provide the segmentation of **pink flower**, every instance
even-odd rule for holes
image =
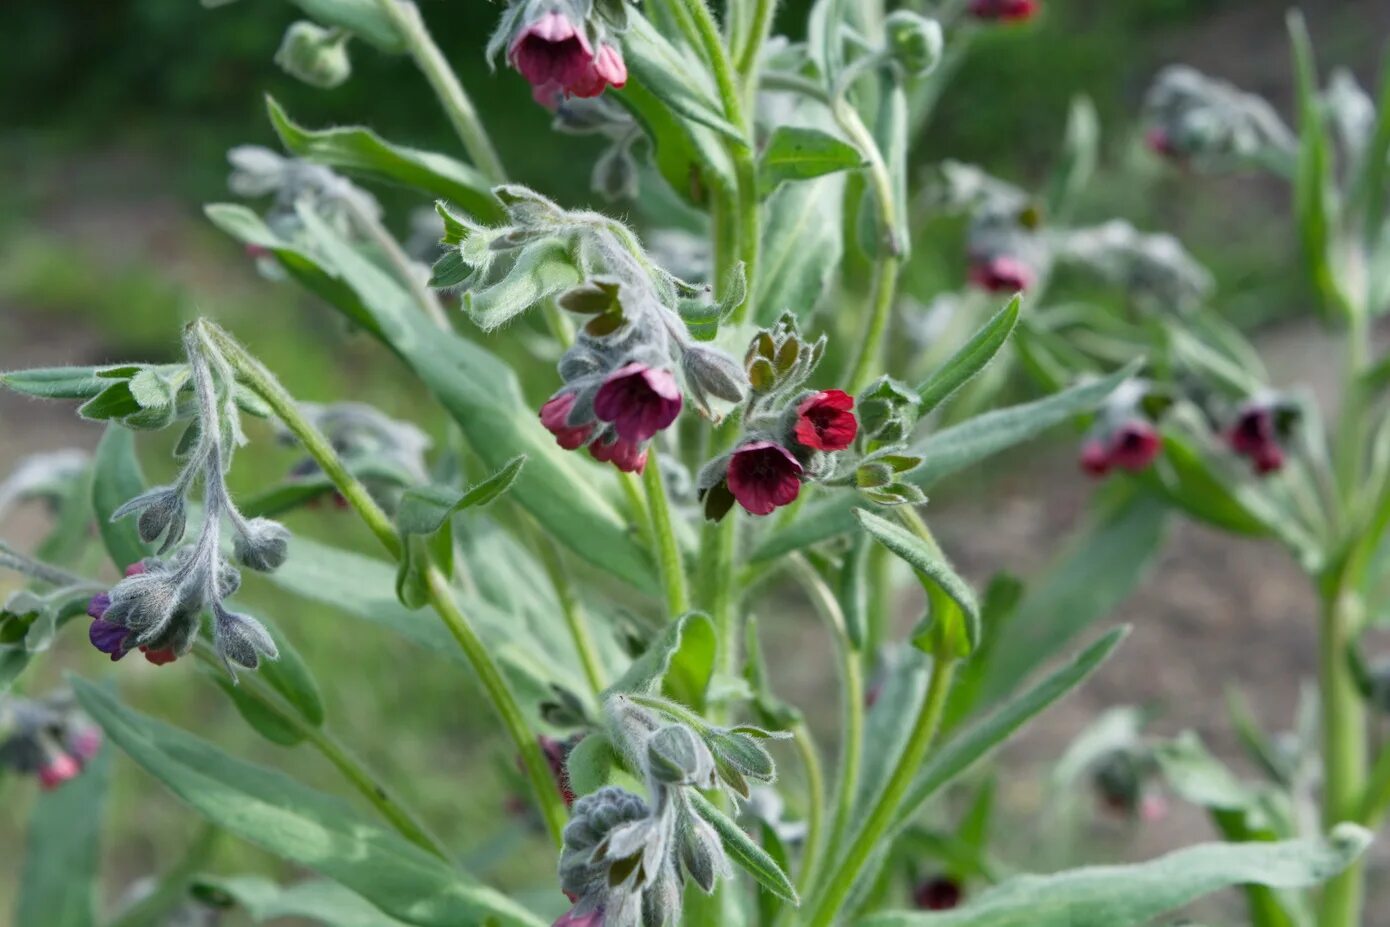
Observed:
[[[71,738],[70,747],[73,754],[81,763],[86,763],[93,759],[100,750],[102,743],[102,735],[100,729],[93,727],[88,727],[79,731]]]
[[[755,441],[737,449],[730,458],[726,479],[729,490],[744,509],[754,515],[768,515],[778,507],[790,504],[799,496],[803,467],[790,452],[780,445],[767,441]]]
[[[576,913],[576,909],[571,909],[555,921],[552,927],[603,927],[604,921],[604,912],[600,909],[581,914]]]
[[[1091,438],[1084,442],[1079,458],[1080,465],[1084,471],[1093,476],[1098,477],[1106,475],[1111,467],[1110,455],[1106,443],[1098,438]]]
[[[972,259],[969,269],[969,279],[972,284],[991,293],[1012,293],[1028,290],[1035,282],[1035,274],[1029,266],[1019,259],[1006,255],[1000,255],[995,257]]]
[[[601,45],[596,55],[583,29],[558,11],[552,10],[526,26],[512,42],[508,54],[510,63],[532,85],[534,98],[545,106],[553,105],[557,96],[596,97],[609,85],[621,88],[626,83],[627,71],[620,51],[609,45]]]
[[[551,398],[540,409],[540,421],[555,437],[560,447],[569,450],[574,450],[584,445],[590,438],[594,426],[590,424],[571,426],[567,424],[567,417],[575,402],[575,395],[571,393],[564,393]]]
[[[67,753],[58,752],[52,755],[38,771],[39,785],[45,790],[51,790],[76,777],[81,772],[80,765],[76,759]]]
[[[969,13],[980,20],[1019,22],[1029,19],[1037,13],[1040,6],[1040,0],[970,0]]]
[[[1146,146],[1156,154],[1169,159],[1179,159],[1181,154],[1168,132],[1162,128],[1155,126],[1147,130],[1144,137]]]
[[[612,463],[620,470],[624,472],[640,473],[644,471],[647,458],[647,451],[634,442],[610,435],[589,445],[590,454],[597,460]]]
[[[794,427],[795,438],[801,445],[815,450],[828,451],[843,451],[854,441],[858,430],[858,422],[852,411],[855,399],[839,389],[820,392],[807,397],[797,406],[797,420]]]
[[[608,375],[595,396],[594,409],[598,419],[612,423],[620,439],[639,444],[648,440],[675,420],[682,407],[682,398],[674,377],[669,370],[653,368],[639,362],[632,362]]]

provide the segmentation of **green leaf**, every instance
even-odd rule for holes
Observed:
[[[317,727],[322,725],[325,719],[325,712],[319,688],[306,662],[276,624],[262,617],[260,621],[267,629],[277,646],[279,656],[278,660],[263,662],[257,676],[277,692],[311,725]]]
[[[1194,846],[1142,864],[1089,867],[1046,876],[1018,876],[982,893],[977,899],[956,911],[937,913],[889,912],[861,920],[862,927],[1116,927],[1134,927],[1187,904],[1207,894],[1229,886],[1252,884],[1281,888],[1310,888],[1343,871],[1364,851],[1372,835],[1353,824],[1338,825],[1326,839],[1297,840],[1278,843],[1209,844]]]
[[[994,641],[992,657],[982,669],[980,700],[989,704],[1011,693],[1039,667],[1051,660],[1076,637],[1096,622],[1109,616],[1130,596],[1149,571],[1167,535],[1167,506],[1147,492],[1131,492],[1117,504],[1094,515],[1067,543],[1057,557],[1023,597],[1005,635]]]
[[[578,796],[590,794],[608,784],[610,773],[618,763],[612,744],[606,736],[600,733],[591,733],[578,743],[568,754],[565,761],[566,773],[571,790]]]
[[[866,163],[859,151],[851,144],[827,132],[815,128],[784,125],[776,128],[767,143],[758,164],[758,176],[759,188],[763,195],[769,194],[785,181],[806,180],[840,171],[860,168]]]
[[[48,927],[91,927],[96,924],[95,906],[99,888],[100,839],[110,767],[110,749],[103,749],[85,765],[80,775],[56,789],[41,793],[30,816],[27,850],[24,859],[15,924]]]
[[[706,614],[692,611],[672,623],[604,694],[633,693],[652,695],[659,693],[698,710],[702,707],[714,666],[715,638],[713,623]]]
[[[1362,157],[1361,175],[1358,179],[1352,201],[1365,210],[1364,239],[1372,246],[1381,239],[1384,221],[1387,173],[1390,168],[1390,55],[1383,62],[1377,106],[1377,115],[1374,132]]]
[[[623,48],[630,78],[659,99],[673,112],[715,131],[739,146],[746,147],[747,143],[742,132],[725,118],[723,108],[706,68],[685,52],[673,45],[635,8],[629,11],[629,28],[623,36]]]
[[[721,135],[701,125],[674,114],[660,99],[637,80],[630,80],[622,92],[613,94],[614,98],[626,107],[642,127],[654,147],[653,162],[662,176],[682,200],[699,207],[707,206],[710,188],[733,189],[736,182],[733,166]]]
[[[1016,295],[1009,303],[978,331],[917,389],[922,403],[918,414],[925,416],[948,399],[984,369],[1008,340],[1017,323],[1022,299]]]
[[[1252,501],[1258,507],[1259,503],[1249,491],[1242,491],[1238,485],[1218,474],[1215,469],[1186,436],[1166,428],[1163,437],[1163,451],[1154,474],[1157,487],[1176,505],[1192,517],[1230,532],[1255,537],[1267,537],[1272,533],[1267,520],[1274,516],[1268,510],[1263,515],[1249,507]]]
[[[467,508],[485,506],[506,492],[514,483],[526,460],[523,454],[511,460],[498,471],[465,491],[437,486],[418,487],[407,490],[403,495],[397,513],[396,520],[401,532],[409,534],[431,534],[440,529],[449,517]]]
[[[284,888],[267,879],[255,876],[219,877],[203,875],[196,878],[192,889],[195,895],[229,899],[259,923],[287,918],[304,918],[334,927],[405,927],[405,922],[390,917],[355,893],[335,883],[323,881],[306,881]]]
[[[957,656],[965,656],[978,645],[980,634],[980,612],[974,592],[966,582],[958,576],[936,547],[902,526],[862,509],[854,512],[862,526],[873,538],[914,569],[931,595],[932,586],[945,593],[947,600],[932,599],[933,635],[950,647]]]
[[[384,12],[382,5],[374,0],[293,0],[291,1],[313,19],[324,25],[344,28],[385,53],[399,53],[406,50],[408,44],[388,14]]]
[[[274,99],[267,95],[266,102],[271,122],[287,150],[299,158],[345,172],[396,182],[424,192],[435,198],[447,200],[480,222],[494,224],[503,220],[504,212],[486,177],[474,167],[444,155],[393,144],[383,139],[370,129],[359,126],[312,130],[296,125]]]
[[[916,777],[899,813],[899,820],[904,824],[911,821],[935,793],[1003,743],[1021,728],[1086,680],[1109,656],[1128,632],[1128,628],[1118,628],[1109,632],[1067,664],[1055,671],[1035,686],[1001,706],[998,710],[952,737],[933,753]]]
[[[468,289],[463,292],[463,306],[475,324],[485,332],[490,332],[512,320],[522,313],[581,282],[580,270],[575,264],[571,250],[563,243],[550,239],[544,239],[523,248],[509,272],[491,285],[476,289]]]
[[[1088,97],[1079,96],[1072,99],[1066,128],[1062,158],[1052,173],[1047,191],[1045,211],[1048,221],[1063,223],[1071,214],[1080,193],[1085,189],[1096,169],[1099,152],[1100,129],[1096,109]]]
[[[238,713],[249,726],[268,741],[283,747],[293,747],[303,742],[306,736],[290,717],[277,706],[257,697],[245,686],[235,683],[223,673],[205,667],[203,672],[232,702]]]
[[[269,248],[290,273],[392,349],[425,383],[460,427],[471,449],[490,467],[500,468],[520,453],[529,461],[513,490],[516,500],[555,538],[585,560],[627,581],[640,591],[656,593],[657,584],[650,554],[634,537],[627,522],[602,491],[604,471],[559,448],[523,399],[516,375],[509,365],[475,342],[438,330],[423,314],[410,308],[408,297],[398,284],[361,256],[311,213],[304,213],[306,227],[317,246],[313,256],[284,243],[248,209],[210,206],[209,215],[225,230],[242,240]]]
[[[112,521],[111,516],[120,506],[145,490],[146,484],[135,452],[133,432],[114,423],[108,427],[95,452],[93,476],[93,505],[97,526],[109,555],[120,571],[150,555],[150,548],[140,540],[136,519],[130,518]]]
[[[187,804],[219,826],[291,862],[310,868],[348,887],[391,916],[421,927],[449,927],[495,919],[499,924],[542,927],[543,922],[512,901],[396,835],[359,816],[349,805],[334,797],[314,791],[283,774],[237,760],[208,743],[123,706],[113,696],[77,677],[71,681],[80,703],[116,745]]]
[[[927,692],[931,662],[915,647],[899,647],[893,652],[886,678],[866,719],[863,738],[862,765],[854,806],[866,813],[872,801],[879,796],[896,766],[911,735],[912,720],[916,717]]]
[[[791,311],[804,320],[818,306],[844,251],[839,219],[843,211],[843,179],[829,175],[821,179],[781,186],[765,203],[760,266],[755,285],[759,324],[770,325],[785,311]]]
[[[38,398],[51,399],[91,399],[111,385],[111,380],[102,376],[104,370],[129,370],[132,374],[136,368],[56,367],[8,372],[0,375],[0,383],[20,393]]]
[[[733,861],[751,875],[765,889],[794,905],[799,905],[799,900],[795,889],[790,880],[774,859],[751,839],[737,824],[695,790],[688,790],[691,802],[697,813],[713,827],[720,837],[726,852]]]

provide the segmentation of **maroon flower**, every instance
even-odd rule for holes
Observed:
[[[1240,409],[1234,422],[1226,432],[1226,441],[1234,452],[1251,460],[1254,470],[1262,476],[1282,469],[1284,462],[1284,453],[1279,441],[1279,431],[1274,407],[1268,403],[1252,402],[1246,404]]]
[[[76,777],[81,771],[80,765],[75,758],[65,752],[53,752],[38,769],[38,777],[41,788],[45,790],[51,790]]]
[[[581,914],[576,913],[576,909],[571,909],[555,921],[551,927],[603,927],[604,921],[604,912],[600,909]]]
[[[1090,438],[1084,442],[1079,457],[1079,461],[1083,470],[1092,476],[1099,477],[1106,475],[1111,467],[1110,454],[1105,442],[1098,438]]]
[[[1000,255],[995,257],[972,259],[969,270],[969,279],[972,284],[991,293],[1013,293],[1028,290],[1035,282],[1035,274],[1029,266],[1019,259],[1006,255]]]
[[[728,487],[734,497],[745,510],[754,515],[768,515],[778,507],[790,504],[797,498],[801,484],[802,466],[791,453],[782,446],[769,441],[756,441],[742,446],[731,455],[726,478]]]
[[[613,463],[620,471],[640,474],[644,471],[648,452],[635,443],[610,435],[602,438],[589,445],[590,454],[598,461]]]
[[[607,375],[595,397],[594,408],[597,418],[613,424],[620,439],[637,444],[647,441],[674,421],[682,408],[682,398],[674,377],[669,370],[653,368],[639,362],[632,362]]]
[[[558,97],[576,96],[588,98],[600,95],[609,84],[620,89],[627,80],[627,72],[620,50],[604,43],[595,53],[582,27],[575,24],[559,11],[551,11],[526,26],[512,42],[508,54],[509,63],[532,85],[534,98],[543,105],[552,106]]]
[[[955,880],[945,876],[937,876],[923,881],[916,886],[913,893],[914,903],[918,909],[937,911],[954,909],[960,905],[964,896],[962,886]]]
[[[567,808],[571,807],[576,797],[570,785],[566,762],[569,753],[572,748],[570,744],[542,735],[538,739],[541,748]]]
[[[1161,448],[1161,439],[1156,429],[1146,421],[1135,419],[1124,423],[1114,431],[1110,439],[1110,460],[1113,465],[1136,473],[1145,470],[1157,456]]]
[[[104,616],[111,603],[109,594],[103,592],[93,597],[88,603],[87,613],[93,620],[89,630],[89,639],[93,646],[101,652],[109,654],[113,662],[122,659],[126,654],[125,641],[129,633],[128,629],[121,625],[103,620]],[[142,561],[128,565],[123,574],[128,577],[144,573],[147,569]]]
[[[794,428],[795,439],[805,447],[823,451],[840,451],[848,447],[855,439],[858,429],[858,422],[852,411],[854,399],[843,391],[836,389],[813,394],[805,398],[797,407],[797,418]]]
[[[1162,128],[1155,126],[1147,130],[1144,137],[1146,146],[1154,153],[1162,157],[1173,160],[1181,159],[1181,153],[1175,144],[1170,134]]]
[[[575,395],[571,393],[564,393],[553,397],[542,406],[540,412],[540,421],[556,438],[558,444],[564,449],[573,450],[583,446],[589,439],[593,431],[593,424],[574,426],[567,425],[567,417],[575,402]]]
[[[980,20],[1018,22],[1028,20],[1037,13],[1040,6],[1040,0],[970,0],[969,13]]]

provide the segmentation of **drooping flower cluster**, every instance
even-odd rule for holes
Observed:
[[[1297,405],[1288,399],[1273,393],[1265,393],[1250,398],[1240,404],[1224,434],[1228,446],[1237,454],[1248,459],[1254,472],[1262,476],[1274,473],[1282,469],[1285,463],[1285,453],[1283,445],[1291,435],[1300,415]]]
[[[737,501],[749,514],[764,516],[796,500],[805,481],[826,479],[836,472],[837,455],[851,446],[859,432],[853,397],[839,390],[816,391],[803,388],[824,353],[825,337],[811,344],[803,343],[794,315],[786,314],[773,329],[760,331],[745,355],[745,369],[753,391],[743,414],[744,433],[732,450],[707,463],[698,474],[696,486],[707,518],[721,520]]]
[[[1117,469],[1138,473],[1147,469],[1162,451],[1162,439],[1146,407],[1152,394],[1150,384],[1138,379],[1128,381],[1114,391],[1099,411],[1095,422],[1082,444],[1079,460],[1081,467],[1092,476],[1102,477]]]
[[[1161,71],[1145,99],[1146,141],[1151,149],[1162,156],[1184,162],[1195,161],[1215,166],[1244,161],[1278,162],[1287,160],[1296,149],[1296,139],[1269,103],[1257,95],[1246,93],[1226,82],[1210,78],[1187,66],[1175,65]]]
[[[76,777],[101,748],[101,732],[75,705],[68,693],[59,693],[40,699],[32,700],[12,696],[0,697],[0,768],[34,776],[42,789],[51,790]]]
[[[203,522],[195,542],[174,551],[167,559],[150,558],[127,569],[127,575],[107,593],[93,598],[88,609],[93,621],[89,634],[93,645],[116,660],[138,648],[151,663],[164,664],[186,654],[196,641],[204,610],[212,613],[214,644],[225,665],[255,668],[262,657],[275,659],[279,651],[265,627],[253,618],[230,611],[223,602],[240,586],[240,572],[220,551],[221,531],[224,521],[232,527],[234,560],[246,568],[266,572],[276,570],[286,558],[289,533],[280,523],[264,518],[245,519],[232,502],[223,480],[239,430],[239,416],[232,390],[232,374],[220,357],[190,327],[184,338],[197,412],[184,468],[173,485],[155,487],[128,501],[113,514],[113,520],[137,515],[139,536],[145,544],[160,543],[160,558],[183,540],[187,523],[186,496],[196,479],[203,480]]]
[[[567,97],[593,98],[600,95],[608,87],[623,88],[628,76],[618,37],[627,25],[626,0],[512,0],[488,44],[488,57],[493,60],[505,48],[507,61],[531,84],[534,98],[543,105],[552,107]]]
[[[1213,281],[1209,272],[1170,234],[1143,234],[1127,222],[1116,220],[1090,228],[1071,230],[1059,236],[1056,251],[1057,259],[1079,266],[1129,294],[1142,309],[1182,312],[1197,308],[1213,290]]]

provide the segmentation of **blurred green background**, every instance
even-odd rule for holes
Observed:
[[[209,11],[194,0],[59,0],[6,5],[0,37],[0,360],[0,368],[172,357],[179,323],[197,313],[213,315],[245,339],[296,395],[308,400],[361,399],[441,433],[441,420],[398,366],[372,344],[352,340],[311,299],[259,278],[241,250],[203,221],[201,203],[227,198],[225,151],[237,143],[275,144],[262,104],[269,92],[306,126],[367,122],[395,142],[453,151],[456,142],[411,63],[353,44],[354,77],[337,91],[313,91],[280,72],[270,59],[297,9],[282,0],[241,0]],[[1255,319],[1297,311],[1303,288],[1288,231],[1270,218],[1284,211],[1283,191],[1263,179],[1178,177],[1138,149],[1133,115],[1151,74],[1165,62],[1188,61],[1270,96],[1287,113],[1288,86],[1282,5],[1263,0],[1044,0],[1045,16],[1026,28],[995,30],[976,43],[915,152],[922,167],[945,156],[972,161],[1024,186],[1047,175],[1071,98],[1084,92],[1096,103],[1105,133],[1104,168],[1080,205],[1083,220],[1125,216],[1142,227],[1176,231],[1217,275],[1223,307]],[[505,810],[514,772],[468,686],[450,664],[379,632],[249,583],[249,604],[276,617],[320,676],[334,726],[354,748],[412,799],[449,844],[467,848],[475,872],[510,886],[551,891],[552,856],[501,852],[527,839],[527,823]],[[551,134],[548,114],[531,102],[529,88],[509,70],[490,71],[481,53],[498,8],[482,0],[421,0],[425,17],[477,102],[513,177],[569,202],[587,201],[594,142]],[[325,788],[338,788],[332,773],[304,749],[292,753],[267,745],[242,724],[222,695],[181,666],[162,671],[126,662],[118,675],[123,694],[141,708],[189,727],[238,754],[284,765]],[[175,862],[199,830],[195,818],[129,764],[119,764],[109,816],[107,895],[113,900],[134,881]],[[1383,2],[1305,2],[1324,66],[1350,65],[1368,85],[1390,20]],[[68,410],[0,396],[0,473],[30,452],[96,444],[100,428],[78,424]],[[0,926],[9,923],[32,784],[0,779]],[[96,677],[108,669],[72,628],[54,655],[25,678],[31,692],[59,683],[64,669]],[[960,242],[945,230],[917,246],[918,277],[952,286],[961,279]],[[234,472],[234,484],[249,488],[281,476],[294,459],[258,434]],[[371,549],[351,516],[332,510],[293,516],[294,530]],[[213,869],[276,872],[273,861],[230,840],[217,849]],[[44,513],[28,510],[0,527],[7,537],[30,545],[44,530]],[[145,444],[151,477],[167,473],[165,447],[156,439]],[[778,21],[794,36],[807,3],[785,2]],[[379,190],[401,234],[410,200]]]

